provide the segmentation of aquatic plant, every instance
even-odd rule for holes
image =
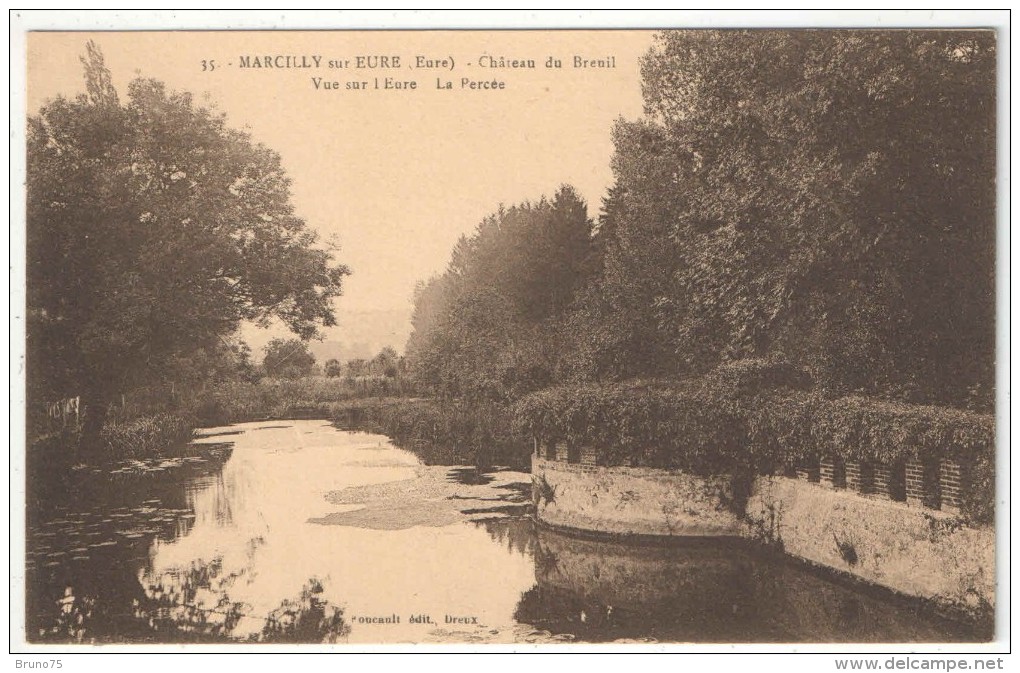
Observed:
[[[109,423],[101,430],[101,438],[108,458],[141,458],[164,454],[184,446],[191,441],[194,435],[193,427],[190,421],[183,417],[166,413],[162,413],[123,423]]]
[[[544,502],[547,505],[555,502],[557,487],[549,483],[544,473],[532,476],[533,486],[533,500],[536,508]]]

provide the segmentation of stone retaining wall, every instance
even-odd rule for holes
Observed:
[[[759,477],[752,485],[749,499],[736,498],[729,476],[705,478],[663,469],[597,466],[584,459],[590,452],[560,450],[556,447],[531,457],[537,519],[550,526],[619,535],[752,537],[783,549],[786,553],[902,593],[975,614],[989,614],[995,601],[995,534],[993,526],[970,527],[958,513],[959,470],[942,464],[934,470],[917,465],[883,466],[825,461],[793,470],[790,477]]]
[[[532,473],[537,517],[543,522],[555,526],[615,534],[678,536],[738,536],[743,534],[744,527],[730,505],[732,494],[729,477],[704,478],[660,469],[594,466],[532,456]]]
[[[749,534],[780,546],[788,554],[853,575],[863,580],[909,595],[930,599],[942,604],[972,612],[989,611],[995,600],[995,536],[993,527],[969,527],[955,513],[918,507],[882,498],[871,497],[845,489],[837,490],[797,479],[778,477],[760,477],[755,484],[745,512]]]

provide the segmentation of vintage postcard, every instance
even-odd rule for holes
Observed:
[[[1002,27],[965,12],[953,23],[751,26],[722,13],[716,23],[609,24],[414,25],[207,26],[209,30],[53,22],[24,32],[24,118],[11,124],[25,187],[13,210],[14,328],[20,350],[12,471],[12,651],[32,652],[133,647],[354,649],[365,646],[716,648],[901,646],[991,652],[1008,626],[1008,550],[995,547],[1009,501],[996,494],[996,446],[1009,440],[995,401],[1005,399],[1003,351],[997,352],[997,242],[1003,155]]]

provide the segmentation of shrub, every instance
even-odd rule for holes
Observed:
[[[995,417],[952,408],[903,404],[856,396],[828,399],[803,387],[804,379],[794,370],[759,362],[729,365],[699,380],[681,383],[661,382],[556,387],[528,395],[513,408],[515,431],[544,443],[562,443],[593,448],[601,464],[677,468],[699,473],[746,471],[766,474],[830,452],[848,461],[874,461],[890,464],[912,458],[927,462],[948,458],[960,463],[970,487],[963,490],[963,515],[976,522],[990,522],[994,512]]]
[[[683,385],[641,382],[628,384],[565,386],[545,390],[525,397],[514,408],[515,428],[523,435],[532,436],[544,443],[564,442],[574,446],[589,446],[595,449],[601,463],[641,465],[688,469],[701,474],[731,469],[741,462],[745,434],[735,404],[715,387],[704,382]]]
[[[322,376],[297,379],[263,379],[256,383],[240,381],[227,381],[212,386],[196,397],[196,401],[189,409],[200,425],[209,426],[246,421],[307,415],[312,410],[319,410],[324,418],[331,418],[334,410],[344,408],[345,402],[376,397],[406,396],[412,393],[410,383],[403,377],[389,378],[381,376],[370,376],[343,378]]]
[[[101,437],[110,458],[136,458],[158,456],[180,448],[190,442],[194,435],[192,423],[183,417],[170,414],[158,414],[122,423],[108,423],[102,428]]]
[[[469,464],[485,467],[501,464],[523,469],[527,466],[531,448],[530,440],[512,429],[510,409],[502,405],[493,403],[413,398],[382,398],[367,400],[352,400],[334,407],[332,415],[335,424],[343,429],[377,432],[388,435],[398,446],[412,451],[428,464]]]

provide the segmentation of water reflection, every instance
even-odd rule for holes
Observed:
[[[188,491],[213,478],[230,454],[229,447],[213,443],[198,454],[173,461],[127,461],[106,470],[80,470],[63,476],[61,483],[49,483],[39,478],[30,483],[27,516],[26,564],[26,624],[29,640],[75,641],[98,638],[119,640],[138,633],[129,614],[130,603],[141,595],[136,573],[148,563],[150,548],[154,540],[171,540],[189,533],[196,517],[189,503]],[[103,629],[88,628],[102,623]]]
[[[78,475],[79,486],[31,511],[28,542],[28,639],[65,642],[536,642],[593,641],[721,642],[946,641],[975,638],[972,632],[738,544],[706,541],[667,546],[643,546],[569,537],[535,526],[529,517],[531,486],[529,475],[511,471],[422,465],[412,454],[392,447],[384,436],[339,432],[324,422],[298,421],[286,424],[245,424],[209,433],[198,448],[202,459],[156,470],[133,468],[118,473]],[[232,453],[215,442],[232,439]]]
[[[245,642],[286,643],[336,643],[350,634],[350,628],[344,619],[343,609],[322,599],[323,585],[318,578],[310,578],[294,598],[284,599],[279,606],[265,615],[255,614],[251,605],[231,598],[230,591],[246,572],[224,572],[221,557],[209,563],[195,562],[188,568],[169,571],[158,577],[147,575],[141,578],[147,600],[134,602],[134,616],[148,625],[162,640],[167,642],[240,640]],[[259,543],[253,539],[253,548]]]
[[[990,636],[934,616],[916,605],[834,580],[826,575],[737,541],[691,539],[664,546],[625,544],[566,536],[531,524],[530,538],[525,524],[485,523],[493,538],[532,555],[537,583],[523,594],[515,612],[515,619],[552,634],[566,634],[583,641],[640,641],[688,643],[775,642],[943,642],[978,639]]]

